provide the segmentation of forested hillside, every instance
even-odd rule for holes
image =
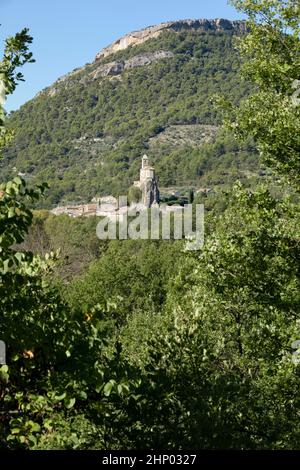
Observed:
[[[164,31],[157,37],[100,59],[64,77],[12,114],[9,125],[16,130],[15,140],[5,152],[5,157],[1,164],[1,178],[4,182],[9,177],[20,173],[31,183],[46,181],[51,185],[44,203],[45,208],[63,201],[87,201],[97,194],[123,194],[137,177],[141,154],[147,152],[155,165],[161,186],[180,186],[231,185],[236,178],[256,180],[259,172],[257,157],[252,143],[237,145],[230,136],[218,135],[218,128],[212,134],[206,128],[220,124],[211,101],[215,93],[223,93],[236,103],[249,91],[249,85],[238,76],[240,61],[233,45],[235,36],[242,33],[238,30],[194,30],[189,28],[178,31]],[[184,124],[185,136],[183,140],[178,136]],[[172,140],[163,137],[171,133],[176,136]]]
[[[238,9],[249,18],[249,33],[240,39],[238,50],[244,62],[239,72],[230,31],[169,31],[111,56],[101,53],[96,62],[60,80],[7,119],[0,102],[0,153],[5,153],[1,175],[3,179],[20,172],[26,177],[17,176],[0,186],[0,411],[0,450],[139,450],[180,452],[210,450],[295,450],[300,448],[299,394],[300,342],[300,193],[299,2],[292,0],[233,0]],[[146,148],[154,160],[162,182],[167,185],[215,184],[221,188],[213,197],[199,192],[192,203],[205,202],[205,232],[203,247],[191,252],[185,240],[99,240],[95,231],[98,218],[55,216],[47,210],[32,210],[33,204],[53,205],[64,198],[89,198],[96,192],[124,192],[136,175],[140,154]],[[1,63],[3,96],[13,93],[21,77],[19,68],[32,60],[30,32],[26,29],[6,41]],[[213,109],[209,97],[218,90],[229,97],[217,98]],[[273,174],[256,185],[257,175]],[[232,465],[233,453],[221,455]],[[50,184],[50,191],[45,184],[32,184],[46,179]],[[219,119],[224,129],[216,136]],[[10,128],[17,126],[15,141]],[[141,65],[132,69],[132,58]],[[245,453],[238,453],[238,466]],[[240,180],[231,186],[237,175]]]

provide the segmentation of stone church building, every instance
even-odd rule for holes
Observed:
[[[142,195],[142,203],[145,207],[149,208],[154,205],[159,205],[159,190],[154,168],[150,165],[149,160],[147,155],[144,155],[142,159],[142,166],[140,170],[140,180],[134,182],[134,186],[138,187],[141,191]]]

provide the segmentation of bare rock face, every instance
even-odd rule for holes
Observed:
[[[99,67],[94,71],[90,74],[92,79],[95,80],[101,77],[104,77],[117,75],[121,74],[124,70],[125,66],[125,62],[123,61],[118,61],[114,62],[111,62],[103,65]]]
[[[246,32],[246,23],[243,21],[231,21],[224,19],[216,19],[212,20],[202,19],[197,20],[183,20],[171,22],[166,22],[155,26],[151,26],[139,31],[132,32],[119,39],[112,44],[100,51],[96,56],[95,61],[100,60],[112,54],[132,46],[138,45],[150,39],[158,37],[163,31],[169,30],[178,31],[192,29],[190,30],[215,31],[227,31]]]
[[[99,52],[96,57],[94,63],[103,59],[110,55],[129,47],[141,44],[150,39],[158,37],[163,31],[173,31],[177,32],[190,30],[197,31],[232,31],[238,33],[245,33],[247,29],[245,21],[231,21],[224,19],[216,19],[212,20],[202,19],[190,20],[192,19],[167,22],[127,34]],[[125,61],[120,60],[99,65],[94,71],[80,80],[84,83],[103,77],[107,77],[120,76],[124,70],[149,65],[153,62],[162,59],[170,59],[175,55],[169,51],[157,51],[152,53],[139,54],[132,58]],[[37,96],[47,93],[49,96],[53,96],[59,92],[62,85],[67,86],[72,80],[75,75],[86,68],[83,66],[72,71],[72,72],[61,77],[50,87],[44,88]]]
[[[112,54],[125,49],[129,47],[129,46],[141,44],[149,39],[157,37],[165,27],[161,24],[162,25],[148,27],[140,31],[133,32],[117,40],[111,45],[101,50],[96,56],[95,60],[99,60],[104,58],[111,54]]]
[[[173,53],[169,51],[157,51],[153,53],[142,54],[138,55],[126,61],[125,62],[125,69],[131,69],[137,67],[146,66],[158,60],[164,59],[168,59],[174,57]]]
[[[125,61],[122,60],[108,63],[100,66],[94,71],[90,75],[91,79],[95,80],[101,77],[114,76],[119,75],[125,70],[149,65],[154,62],[163,59],[168,59],[174,57],[173,53],[169,51],[157,51],[153,53],[140,54],[134,57]]]

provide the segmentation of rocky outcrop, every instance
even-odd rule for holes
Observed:
[[[111,45],[103,49],[97,54],[95,59],[96,61],[104,58],[112,54],[125,49],[129,47],[129,46],[141,44],[151,38],[154,38],[158,36],[164,28],[161,24],[157,26],[152,26],[148,28],[144,29],[140,31],[133,32],[117,40]]]
[[[125,63],[124,61],[118,61],[114,62],[111,62],[106,64],[99,67],[94,71],[89,74],[92,79],[95,80],[101,77],[112,76],[121,74],[124,71]]]
[[[138,45],[150,39],[158,37],[162,32],[168,30],[179,31],[191,29],[191,30],[214,31],[227,31],[246,32],[246,23],[243,21],[231,21],[224,19],[216,19],[212,20],[202,19],[196,20],[184,20],[162,23],[158,25],[148,27],[139,31],[136,31],[126,35],[100,51],[94,60],[100,60],[112,54],[132,46]]]
[[[119,39],[109,46],[101,50],[96,57],[94,63],[105,58],[110,55],[129,47],[141,44],[150,39],[158,37],[163,31],[173,31],[177,32],[189,30],[208,31],[230,31],[238,33],[246,32],[247,29],[245,21],[231,21],[224,19],[216,19],[212,20],[202,19],[184,20],[166,22],[155,26],[151,26],[141,30],[130,33]],[[174,56],[172,52],[168,51],[155,51],[157,52],[141,54],[125,61],[121,60],[115,61],[100,65],[97,69],[82,78],[80,81],[84,83],[103,77],[121,75],[124,70],[148,65],[157,60],[170,58]],[[50,87],[46,88],[36,95],[38,96],[45,93],[50,96],[53,96],[59,92],[62,85],[66,86],[71,82],[75,75],[84,70],[86,66],[76,69],[60,78]]]
[[[136,56],[126,61],[125,62],[125,69],[129,69],[133,68],[138,67],[149,65],[154,62],[162,59],[166,59],[173,58],[174,56],[173,52],[167,51],[157,51],[153,53],[152,53],[136,55]]]
[[[140,54],[134,57],[125,61],[122,60],[108,63],[100,66],[89,75],[94,80],[103,77],[120,75],[124,70],[131,69],[138,67],[146,66],[156,61],[163,59],[168,59],[174,57],[173,53],[169,51],[157,51],[153,53]]]
[[[85,66],[76,68],[71,72],[60,77],[56,80],[52,86],[44,88],[43,90],[37,93],[35,97],[38,97],[44,95],[45,93],[49,96],[51,97],[57,94],[61,89],[61,85],[64,84],[68,84],[74,76],[75,75],[84,70],[87,64]]]

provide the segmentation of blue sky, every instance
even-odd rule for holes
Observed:
[[[227,0],[92,0],[0,0],[0,26],[1,48],[3,50],[3,42],[6,37],[15,33],[24,27],[30,28],[30,32],[34,39],[32,49],[36,63],[25,66],[23,70],[26,82],[19,85],[14,95],[9,97],[6,104],[6,110],[17,109],[20,105],[30,99],[39,91],[52,83],[59,77],[79,66],[92,61],[99,50],[124,34],[151,25],[170,20],[193,18],[217,18],[238,19],[242,18],[235,9],[227,4]]]

